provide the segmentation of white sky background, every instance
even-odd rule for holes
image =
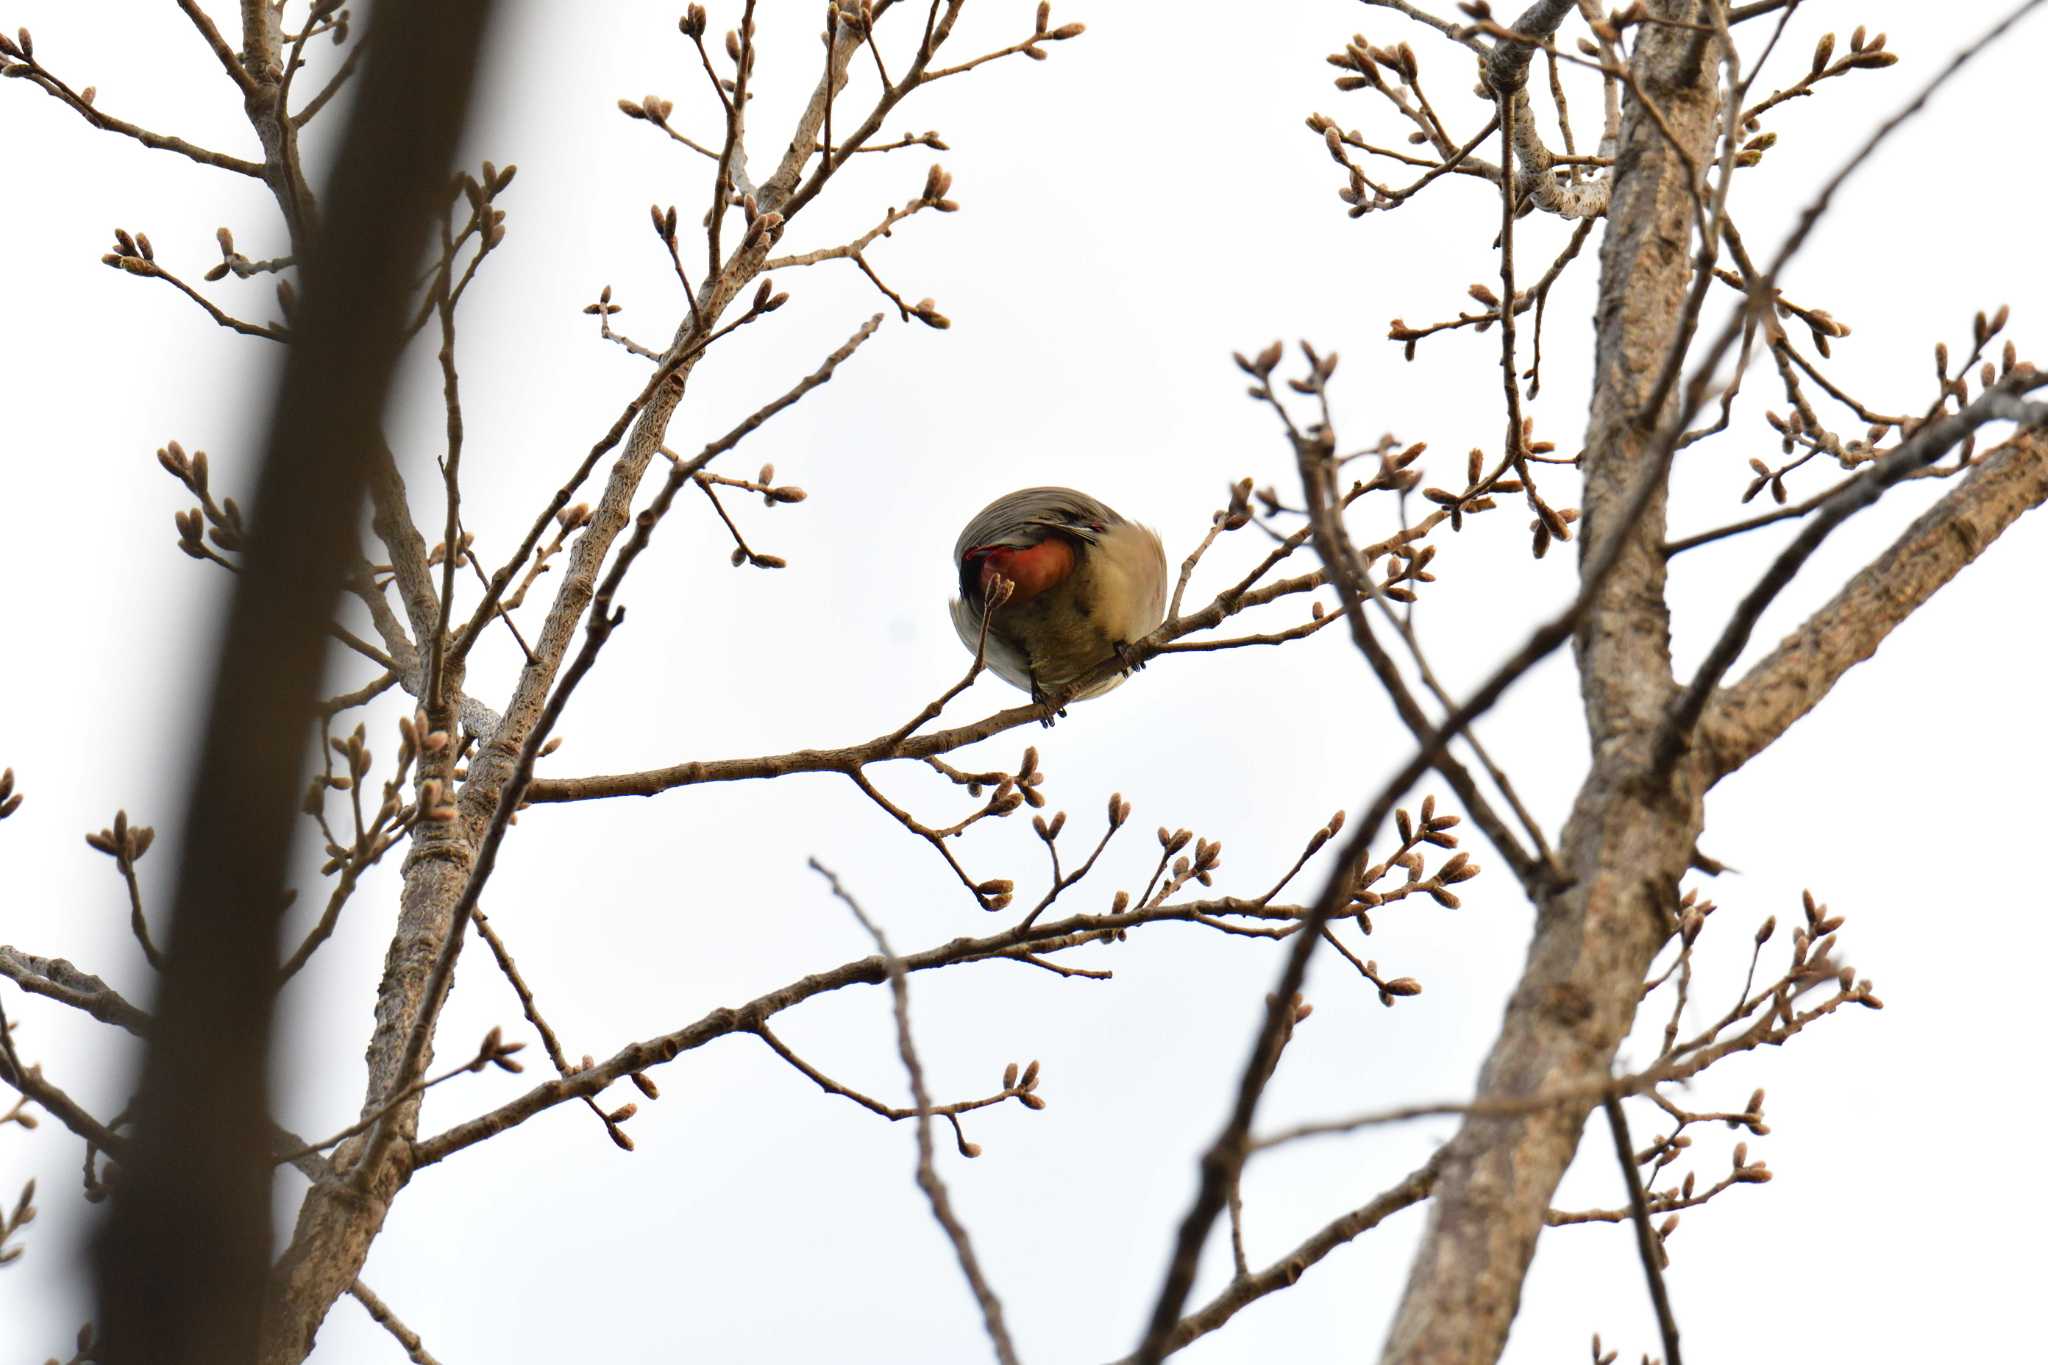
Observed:
[[[821,390],[720,466],[746,476],[766,460],[812,496],[795,508],[731,501],[753,545],[791,560],[785,571],[734,570],[710,509],[683,501],[624,590],[629,619],[566,713],[554,776],[854,742],[895,726],[966,664],[945,613],[956,527],[993,495],[1029,483],[1075,483],[1160,530],[1177,565],[1237,475],[1293,491],[1290,453],[1228,359],[1280,335],[1335,349],[1342,443],[1427,439],[1431,482],[1455,482],[1470,445],[1499,445],[1497,336],[1444,335],[1405,365],[1385,322],[1451,316],[1472,280],[1497,281],[1493,192],[1455,176],[1397,213],[1346,219],[1310,110],[1397,139],[1382,103],[1332,90],[1323,58],[1353,32],[1411,41],[1454,132],[1484,121],[1455,50],[1390,13],[1321,0],[1283,6],[1074,5],[1087,36],[914,95],[886,131],[937,129],[954,149],[861,157],[785,237],[786,251],[843,241],[916,192],[933,159],[954,171],[958,216],[920,215],[870,253],[885,280],[953,317],[949,333],[895,321]],[[1829,1021],[1781,1052],[1716,1068],[1697,1107],[1735,1107],[1764,1084],[1774,1133],[1749,1145],[1778,1175],[1684,1216],[1669,1277],[1687,1347],[1704,1360],[1858,1348],[1879,1359],[2001,1356],[2032,1313],[2037,1256],[2013,1250],[2045,1210],[2003,1141],[2044,1117],[2020,1063],[2039,1024],[2017,979],[2045,946],[2029,853],[2041,831],[2044,527],[2029,518],[1911,620],[1814,715],[1713,797],[1705,848],[1743,872],[1700,885],[1722,908],[1706,937],[1695,1027],[1733,999],[1755,924],[1796,915],[1803,885],[1848,917],[1843,949],[1890,1007]],[[225,222],[251,257],[283,249],[273,206],[255,184],[99,133],[21,81],[0,89],[7,325],[0,332],[10,502],[0,747],[28,800],[0,833],[0,943],[73,959],[142,1002],[152,993],[113,868],[79,840],[123,807],[167,836],[141,869],[159,915],[225,574],[178,554],[170,514],[190,502],[151,458],[167,438],[210,452],[219,492],[247,493],[276,357],[213,326],[174,290],[98,266],[113,225],[149,232],[162,262],[196,281]],[[980,1321],[911,1177],[914,1134],[821,1093],[754,1042],[733,1037],[660,1068],[626,1156],[573,1104],[422,1173],[398,1204],[362,1275],[449,1365],[572,1358],[956,1362],[987,1357]],[[1026,1359],[1092,1362],[1130,1349],[1282,953],[1267,943],[1163,926],[1076,960],[1117,970],[1106,984],[994,963],[915,977],[912,1015],[937,1099],[988,1093],[1008,1060],[1043,1060],[1045,1113],[1010,1105],[969,1117],[981,1160],[940,1159]],[[676,100],[675,126],[709,138],[714,105],[666,3],[508,6],[465,157],[519,163],[505,248],[485,268],[461,315],[467,522],[493,565],[645,377],[578,309],[612,283],[631,335],[663,344],[682,306],[645,205],[702,213],[705,165],[613,106],[652,90]],[[934,856],[839,780],[805,777],[528,812],[484,901],[573,1056],[647,1037],[869,949],[804,860],[834,865],[904,951],[993,928]],[[1010,733],[955,761],[1003,767],[1036,742],[1071,846],[1093,838],[1112,790],[1137,809],[1096,875],[1062,903],[1096,909],[1150,872],[1159,823],[1224,840],[1223,891],[1262,892],[1331,810],[1357,807],[1408,748],[1366,667],[1336,629],[1287,648],[1171,658],[1043,734]],[[1878,407],[1924,408],[1934,340],[1967,346],[1971,313],[2009,300],[2023,353],[2043,360],[2048,294],[2038,260],[2040,188],[2012,151],[2038,20],[1942,95],[1848,186],[1785,285],[1853,326],[1832,372]],[[1389,1011],[1330,953],[1258,1126],[1468,1093],[1526,946],[1532,912],[1477,835],[1464,909],[1391,907],[1364,952],[1426,990]],[[2004,6],[1815,3],[1794,23],[1762,88],[1793,80],[1822,28],[1885,27],[1903,60],[1777,112],[1781,144],[1737,183],[1733,210],[1760,258],[1848,145]],[[42,59],[116,115],[252,156],[236,96],[174,6],[18,0]],[[286,1000],[279,1118],[309,1137],[351,1122],[400,858],[391,857]],[[1418,621],[1445,683],[1462,691],[1573,588],[1573,555],[1528,559],[1525,512],[1503,508],[1442,545]],[[1191,1363],[1353,1359],[1377,1352],[1424,1212],[1404,1213],[1185,1353]],[[90,1310],[77,1140],[49,1122],[0,1134],[0,1195],[34,1175],[42,1214],[0,1285],[7,1354],[58,1355]],[[669,443],[689,452],[795,381],[882,302],[849,262],[781,274],[792,303],[718,347],[697,372]],[[1656,1336],[1627,1226],[1593,1225],[1545,1236],[1506,1358],[1577,1360],[1596,1329],[1633,1360]],[[1245,1181],[1250,1258],[1261,1266],[1417,1165],[1456,1125],[1441,1119],[1259,1158]],[[1512,692],[1482,732],[1554,832],[1585,766],[1574,674],[1560,655]],[[885,990],[853,988],[778,1018],[788,1043],[856,1088],[902,1101]],[[4,989],[23,1052],[102,1116],[119,1109],[134,1055],[110,1029]],[[1682,556],[1671,579],[1679,665],[1688,671],[1781,536],[1768,533]],[[1570,451],[1584,427],[1592,248],[1551,299],[1538,433]],[[769,162],[819,64],[817,5],[763,5],[755,166]],[[1731,438],[1683,457],[1672,520],[1687,531],[1731,520],[1775,385],[1758,370]],[[1756,633],[1765,650],[1939,491],[1910,485],[1834,537]],[[479,951],[465,959],[441,1038],[452,1061],[493,1023],[526,1037],[516,1000]],[[426,528],[441,418],[424,349],[394,427]],[[1044,858],[1022,816],[963,841],[968,868],[1038,895]],[[525,1077],[469,1077],[433,1092],[427,1133],[516,1095],[548,1069],[536,1044]],[[322,1328],[316,1361],[396,1361],[396,1345],[347,1301]],[[1610,1145],[1596,1126],[1559,1205],[1622,1203]],[[982,0],[954,38],[962,56],[1023,36],[1031,4]],[[1201,602],[1264,549],[1251,529],[1220,544],[1190,596]],[[930,818],[964,808],[946,785],[905,767],[880,780]],[[496,633],[469,673],[473,695],[500,702],[517,652]],[[1519,234],[1532,279],[1565,231],[1538,217]],[[231,312],[273,317],[267,282],[218,286]],[[963,721],[1018,699],[986,677],[948,715]],[[1721,1175],[1734,1136],[1716,1128],[1694,1147],[1703,1183]],[[378,774],[389,774],[398,704],[372,712]],[[1229,1273],[1219,1223],[1196,1301]],[[307,867],[294,934],[323,899]],[[1623,1054],[1649,1056],[1661,1014]],[[1590,144],[1598,99],[1576,99]]]

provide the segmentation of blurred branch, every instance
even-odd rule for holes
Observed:
[[[311,208],[288,138],[266,143],[265,175],[289,220],[306,285],[276,407],[196,765],[158,1005],[113,1215],[96,1247],[109,1363],[244,1360],[280,1360],[299,1360],[312,1339],[303,1322],[262,1328],[263,1290],[270,1271],[270,1126],[265,1098],[272,992],[248,987],[276,972],[278,908],[300,789],[300,760],[325,664],[325,627],[352,557],[365,465],[397,354],[411,262],[460,125],[488,3],[475,1],[428,10],[380,9],[373,23],[388,36],[335,164],[332,219],[307,250]],[[245,4],[245,53],[254,68],[276,51],[272,14]],[[248,108],[259,133],[273,124],[271,113],[252,97]]]

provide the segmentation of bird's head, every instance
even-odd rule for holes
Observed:
[[[1004,605],[1021,606],[1072,575],[1081,556],[1110,529],[1123,523],[1116,513],[1086,494],[1062,487],[1035,487],[1018,490],[994,501],[967,524],[956,543],[955,553],[963,601],[985,602],[991,582],[999,577],[1015,585]]]
[[[999,544],[971,546],[962,554],[959,567],[962,595],[974,600],[984,599],[993,580],[999,577],[1015,584],[1005,606],[1019,606],[1065,579],[1072,572],[1076,558],[1076,545],[1066,537],[1053,532],[1035,543],[1024,545]]]

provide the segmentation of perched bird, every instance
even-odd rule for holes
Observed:
[[[1129,522],[1098,500],[1070,488],[1035,486],[1002,496],[970,520],[953,547],[961,597],[950,604],[957,633],[971,652],[980,645],[986,620],[986,663],[996,674],[1042,703],[1113,657],[1128,664],[1128,647],[1160,625],[1165,607],[1166,563],[1160,538],[1148,528]],[[1073,698],[1097,695],[1119,685],[1124,674],[1114,674]]]

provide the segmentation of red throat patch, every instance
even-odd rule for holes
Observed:
[[[975,547],[966,552],[962,563],[979,567],[978,580],[985,590],[990,577],[998,575],[1012,581],[1017,586],[1007,605],[1015,606],[1027,601],[1065,579],[1072,571],[1075,561],[1074,546],[1063,537],[1054,535],[1035,545],[1021,548],[1001,546]]]

